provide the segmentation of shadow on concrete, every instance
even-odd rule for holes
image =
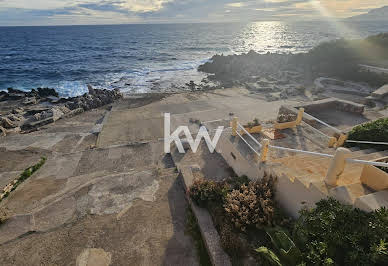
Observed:
[[[197,251],[194,242],[190,236],[185,234],[186,212],[188,205],[185,196],[185,192],[183,188],[182,179],[180,174],[170,188],[168,192],[168,198],[171,215],[172,219],[173,229],[174,233],[172,237],[169,241],[165,252],[163,261],[163,265],[199,265],[199,259],[197,256]]]

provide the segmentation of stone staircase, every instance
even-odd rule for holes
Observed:
[[[361,183],[360,178],[363,168],[363,164],[351,164],[347,163],[345,168],[338,182],[338,186],[334,187],[328,186],[324,180],[331,162],[331,158],[325,158],[302,154],[295,155],[271,160],[270,165],[272,173],[281,178],[288,178],[288,186],[295,186],[300,198],[313,199],[313,201],[317,201],[326,197],[333,197],[345,204],[350,204],[368,211],[373,210],[382,206],[388,206],[388,191],[374,191]],[[355,159],[366,160],[371,160],[383,157],[388,156],[388,150],[384,151],[378,151],[374,149],[361,150],[358,148],[351,148],[352,153],[350,157]],[[313,202],[309,202],[311,206]],[[284,189],[290,189],[285,187]]]

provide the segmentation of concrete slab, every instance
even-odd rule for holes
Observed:
[[[388,95],[388,84],[385,85],[381,87],[377,90],[372,93],[372,96],[376,97],[377,99],[381,99]]]
[[[76,265],[79,266],[109,266],[111,262],[111,253],[107,252],[106,252],[102,249],[98,249],[93,248],[89,249],[85,249],[77,258]]]

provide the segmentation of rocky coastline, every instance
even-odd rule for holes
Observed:
[[[34,89],[29,92],[9,88],[8,92],[0,91],[0,135],[4,136],[9,133],[26,133],[38,130],[42,126],[52,123],[64,117],[70,117],[95,108],[110,104],[123,97],[122,93],[118,90],[95,89],[89,85],[89,92],[81,96],[66,98],[60,98],[55,89],[47,88],[42,88]]]
[[[216,55],[212,57],[210,61],[200,66],[198,70],[208,74],[208,79],[214,82],[219,82],[224,87],[242,86],[253,92],[264,94],[268,101],[273,101],[277,100],[305,94],[306,89],[313,90],[313,81],[305,71],[299,67],[297,67],[291,63],[293,56],[286,54],[261,54],[251,51],[247,53],[239,55]]]

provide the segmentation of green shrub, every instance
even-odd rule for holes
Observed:
[[[227,193],[228,189],[225,185],[225,183],[217,183],[213,181],[202,179],[195,179],[192,185],[189,189],[189,195],[191,198],[198,206],[205,207],[209,201],[213,201],[222,202],[223,198]]]
[[[363,141],[382,142],[388,142],[388,118],[383,118],[365,124],[354,127],[349,134],[348,137],[349,140]],[[369,148],[384,149],[387,147],[383,145],[362,144],[356,143],[347,143],[346,146],[351,147],[357,146],[364,149]]]
[[[235,227],[242,231],[246,231],[248,227],[262,228],[268,226],[272,226],[274,223],[274,219],[276,206],[274,198],[275,186],[275,180],[271,177],[267,176],[256,182],[251,182],[247,185],[242,185],[239,190],[234,190],[226,195],[224,208]]]
[[[300,265],[302,262],[302,255],[301,251],[297,248],[295,244],[287,235],[284,231],[277,228],[267,228],[266,231],[271,240],[271,242],[276,251],[276,254],[272,251],[265,247],[261,247],[255,250],[257,252],[271,265]]]
[[[244,175],[245,176],[235,177],[231,178],[226,181],[231,187],[231,189],[241,189],[239,188],[243,185],[248,185],[250,181],[248,177]]]
[[[343,205],[333,199],[319,201],[315,209],[309,210],[303,210],[300,217],[295,224],[294,235],[297,245],[303,252],[304,261],[309,265],[326,265],[335,263],[337,265],[388,265],[388,211],[383,208],[369,214],[358,209],[354,209],[350,206]]]

